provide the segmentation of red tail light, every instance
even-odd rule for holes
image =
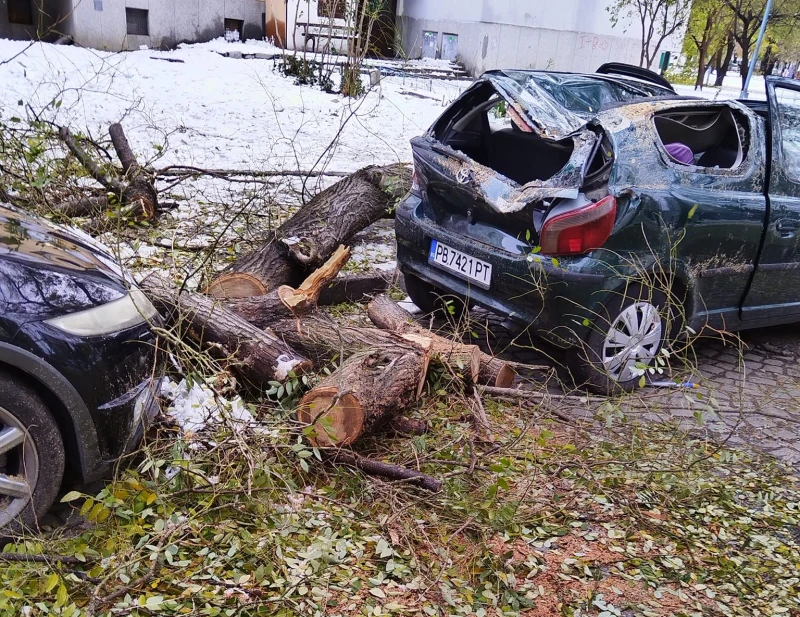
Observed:
[[[540,235],[541,253],[549,255],[575,255],[582,254],[601,247],[607,240],[611,234],[616,218],[616,200],[612,195],[601,200],[578,209],[558,215],[546,221]]]

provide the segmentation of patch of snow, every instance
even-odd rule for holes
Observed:
[[[182,43],[177,46],[182,50],[201,50],[212,51],[218,53],[225,53],[233,51],[237,51],[246,54],[253,54],[257,53],[282,55],[285,51],[268,42],[260,40],[252,39],[245,42],[229,42],[223,37],[219,37],[210,41],[203,43]]]
[[[243,429],[254,424],[255,420],[244,404],[240,396],[230,400],[215,394],[207,385],[195,382],[190,387],[184,378],[179,384],[169,378],[162,381],[161,396],[171,402],[166,412],[186,433],[196,433],[210,424],[220,424],[225,421],[229,422],[235,429]]]
[[[397,303],[399,307],[403,309],[407,312],[413,315],[422,313],[422,310],[414,304],[409,295],[405,299]]]

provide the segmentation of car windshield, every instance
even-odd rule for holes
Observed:
[[[628,84],[618,80],[597,76],[515,71],[506,71],[505,74],[524,88],[531,89],[529,85],[537,86],[548,93],[561,107],[578,114],[587,114],[596,112],[607,105],[660,95],[669,94],[663,88],[642,82]]]

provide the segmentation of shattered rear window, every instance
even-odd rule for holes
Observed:
[[[556,102],[569,111],[580,114],[594,113],[607,105],[667,94],[664,89],[644,83],[626,84],[620,81],[586,75],[558,74],[538,72],[504,71],[503,73],[525,89],[531,82],[549,94]]]

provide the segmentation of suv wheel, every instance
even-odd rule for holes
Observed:
[[[642,367],[650,367],[655,363],[666,337],[667,322],[664,318],[666,295],[658,290],[653,290],[637,284],[632,284],[621,294],[611,299],[597,318],[585,345],[584,353],[580,353],[574,369],[581,381],[594,391],[610,394],[634,390],[640,384]]]
[[[37,528],[39,519],[45,514],[54,501],[60,488],[64,472],[65,457],[63,443],[57,424],[45,405],[36,393],[25,384],[16,381],[7,375],[0,373],[0,535],[16,534],[24,530]]]
[[[434,286],[411,274],[405,274],[404,277],[406,290],[413,303],[425,314],[440,312],[445,316],[458,322],[466,312],[466,305],[463,297],[453,294],[449,294],[440,290]]]

